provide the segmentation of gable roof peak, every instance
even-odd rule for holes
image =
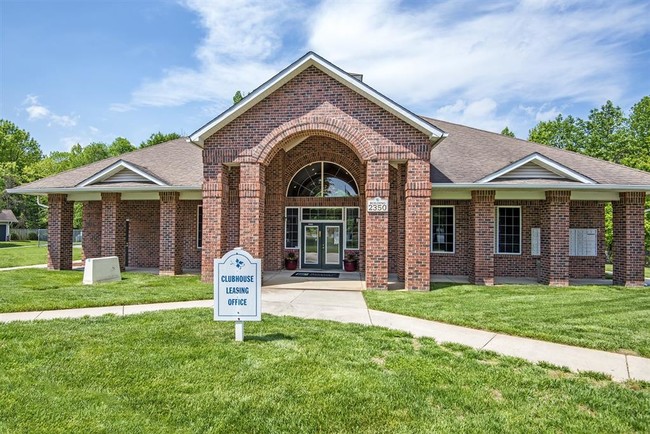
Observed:
[[[350,74],[311,50],[305,54],[249,94],[243,99],[226,110],[190,135],[187,141],[203,146],[205,139],[212,135],[244,113],[298,75],[310,67],[315,67],[330,77],[396,116],[428,136],[431,141],[446,137],[446,133],[431,123],[401,106],[358,79],[360,74]]]

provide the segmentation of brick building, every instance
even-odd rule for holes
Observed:
[[[431,274],[464,275],[477,284],[493,284],[495,277],[532,277],[549,285],[567,285],[570,278],[601,278],[605,260],[605,203],[612,202],[614,217],[614,283],[622,285],[643,285],[645,192],[650,190],[650,174],[581,155],[448,122],[417,116],[316,54],[309,52],[236,104],[188,137],[94,163],[16,188],[10,192],[49,196],[49,268],[71,268],[72,203],[83,202],[84,231],[83,244],[85,257],[118,255],[122,267],[159,267],[160,273],[172,275],[199,268],[205,281],[211,280],[213,259],[239,245],[261,259],[265,270],[282,269],[286,253],[296,252],[302,268],[341,269],[345,253],[356,253],[368,288],[387,288],[388,274],[396,274],[408,289],[427,290]]]

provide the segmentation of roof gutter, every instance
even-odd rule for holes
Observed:
[[[81,188],[71,187],[63,187],[43,189],[35,188],[27,189],[15,188],[6,190],[8,193],[15,194],[40,195],[55,194],[83,193],[108,192],[112,193],[117,192],[140,192],[183,191],[202,191],[202,186],[156,186],[151,188],[135,187],[85,187]]]
[[[578,184],[574,185],[558,184],[505,184],[501,185],[469,183],[432,183],[432,189],[445,190],[583,190],[606,191],[640,191],[650,193],[650,185],[635,185],[613,184]]]

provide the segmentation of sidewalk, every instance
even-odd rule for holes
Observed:
[[[570,346],[457,326],[368,309],[361,292],[321,290],[300,290],[263,288],[262,299],[264,313],[286,316],[379,326],[407,332],[417,337],[430,337],[441,343],[450,342],[466,345],[476,349],[493,351],[497,353],[521,358],[535,363],[544,361],[576,371],[594,371],[610,375],[616,382],[631,379],[650,381],[650,359],[640,357]],[[0,322],[43,320],[58,318],[77,318],[110,314],[121,316],[153,311],[192,308],[212,308],[213,300],[193,301],[44,311],[0,314]]]

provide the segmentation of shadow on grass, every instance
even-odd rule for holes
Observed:
[[[269,334],[261,336],[245,336],[244,340],[251,341],[270,342],[274,341],[283,340],[292,340],[296,339],[292,336],[281,333],[272,333],[274,334]]]
[[[447,288],[452,288],[454,287],[467,285],[469,284],[453,283],[454,282],[445,283],[439,282],[441,283],[431,283],[430,286],[430,291],[434,291]]]

